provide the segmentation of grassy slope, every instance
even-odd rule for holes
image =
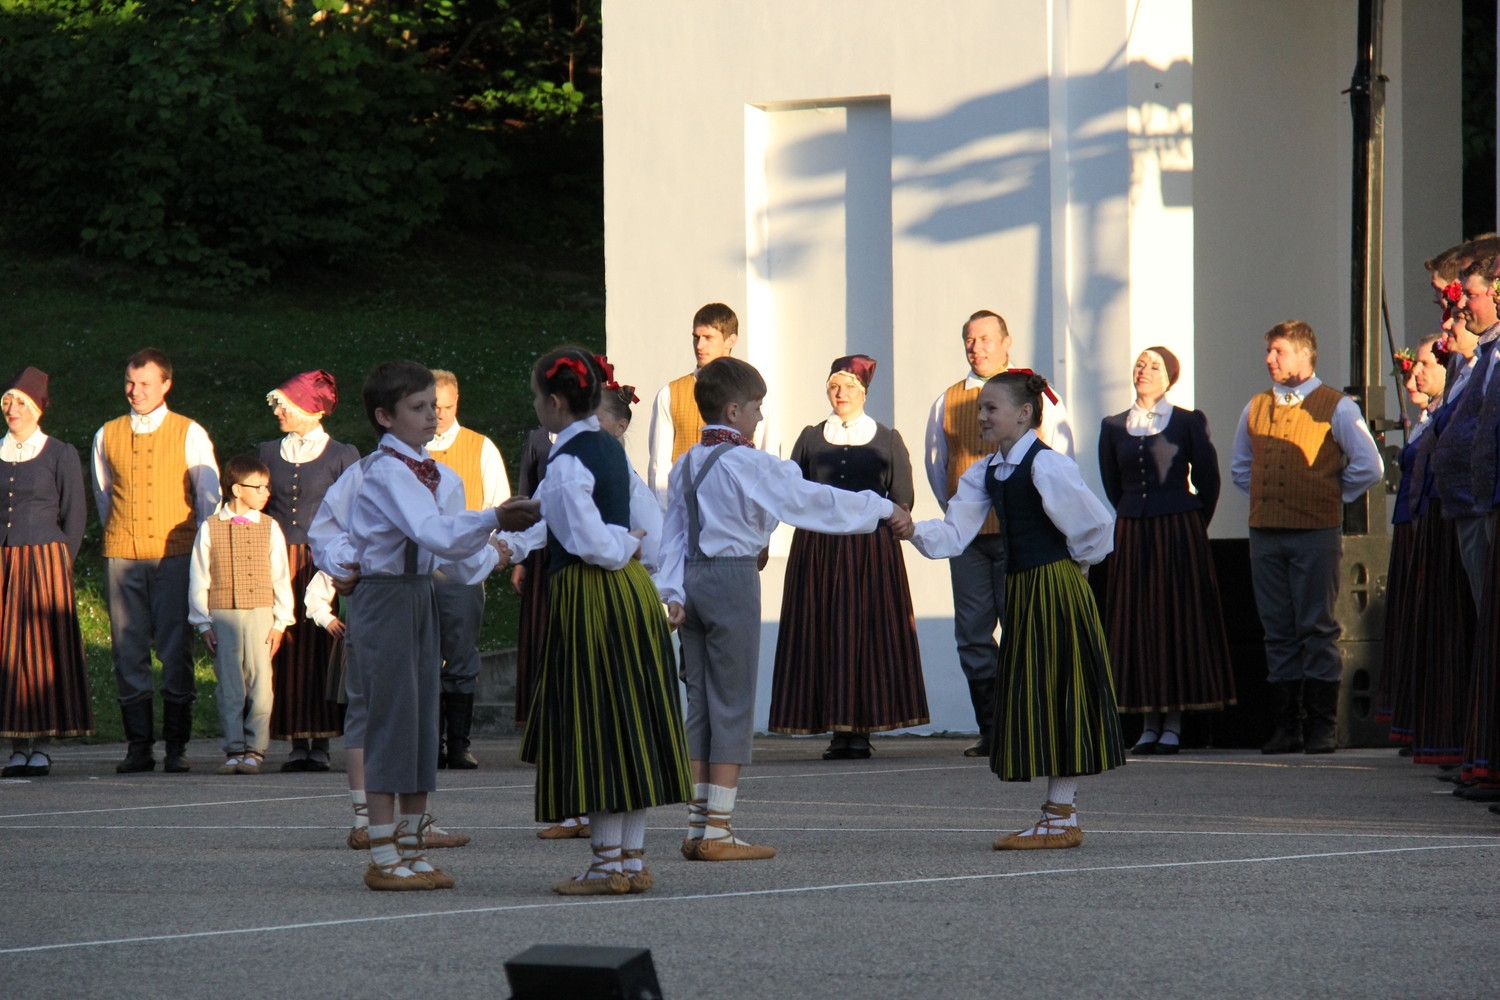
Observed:
[[[204,425],[221,460],[278,435],[264,395],[290,374],[318,367],[335,374],[342,404],[325,425],[332,435],[368,451],[376,441],[358,398],[365,372],[381,361],[404,356],[456,372],[461,382],[460,422],[495,439],[506,459],[514,482],[521,441],[535,424],[527,385],[534,357],[562,342],[603,349],[602,263],[596,254],[565,261],[522,249],[467,242],[417,245],[403,259],[361,272],[304,274],[271,290],[215,302],[163,302],[110,293],[75,263],[9,258],[0,262],[5,281],[0,308],[0,354],[7,360],[1,379],[29,363],[49,372],[51,400],[43,430],[77,446],[86,463],[93,433],[104,421],[124,413],[123,359],[139,347],[157,346],[172,356],[176,373],[168,405]],[[102,586],[98,522],[92,519],[76,574],[98,739],[121,739]],[[504,648],[514,641],[517,603],[507,583],[491,580],[482,648]],[[216,732],[211,662],[199,648],[196,723],[199,736]]]

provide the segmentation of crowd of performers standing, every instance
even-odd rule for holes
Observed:
[[[219,466],[205,430],[166,407],[173,366],[152,348],[126,360],[127,413],[98,430],[90,459],[102,527],[113,655],[128,749],[120,773],[156,768],[152,651],[161,662],[163,770],[190,771],[193,628],[214,654],[226,774],[259,774],[271,739],[291,742],[281,771],[328,771],[330,738],[345,736],[353,821],[348,846],[372,853],[364,881],[373,889],[446,889],[454,880],[425,861],[425,850],[468,842],[436,825],[426,806],[437,769],[478,767],[469,746],[486,575],[506,567],[522,600],[516,714],[526,733],[522,758],[537,765],[539,837],[590,839],[588,870],[553,887],[564,895],[641,892],[653,884],[642,858],[646,808],[681,802],[689,812],[681,854],[689,861],[765,860],[776,850],[737,838],[731,823],[740,771],[749,761],[759,635],[759,579],[773,528],[793,524],[772,683],[770,729],[789,734],[832,733],[825,760],[870,758],[870,735],[930,721],[901,540],[951,564],[955,640],[981,737],[964,754],[985,759],[1002,780],[1048,780],[1039,822],[995,841],[996,850],[1077,847],[1084,839],[1074,803],[1079,779],[1123,764],[1120,712],[1144,716],[1135,754],[1178,754],[1184,712],[1223,710],[1236,699],[1207,530],[1220,496],[1219,464],[1205,415],[1167,400],[1182,366],[1168,347],[1143,350],[1131,369],[1134,404],[1102,421],[1097,461],[1111,511],[1083,483],[1066,408],[1043,376],[1010,364],[1011,336],[1001,315],[981,309],[961,325],[968,373],[933,402],[923,440],[926,475],[944,516],[914,524],[914,472],[902,434],[864,413],[879,363],[863,354],[834,359],[825,384],[830,415],[800,432],[786,462],[761,415],[767,387],[754,368],[731,356],[740,334],[733,310],[714,302],[693,316],[694,371],[663,386],[652,405],[648,476],[633,473],[620,444],[639,401],[603,358],[570,348],[547,354],[531,373],[539,429],[527,438],[516,499],[493,441],[457,424],[458,378],[403,361],[377,367],[361,394],[381,447],[364,459],[321,427],[339,401],[333,377],[320,370],[293,375],[266,397],[283,435]],[[1497,239],[1457,246],[1429,263],[1445,323],[1403,359],[1409,394],[1423,408],[1401,453],[1379,715],[1418,762],[1454,767],[1463,796],[1500,800],[1497,653],[1500,567],[1493,550],[1500,383],[1492,377]],[[1332,752],[1341,670],[1336,620],[1340,507],[1380,481],[1381,457],[1353,401],[1317,380],[1315,335],[1292,320],[1265,334],[1270,388],[1249,401],[1236,429],[1231,479],[1250,499],[1251,562],[1278,714],[1265,753]],[[86,518],[83,466],[75,449],[40,432],[48,376],[27,367],[4,388],[0,462],[12,497],[0,546],[0,734],[13,740],[5,777],[47,775],[51,739],[93,731],[71,577]],[[1103,619],[1083,572],[1109,555]]]

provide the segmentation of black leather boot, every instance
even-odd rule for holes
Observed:
[[[154,715],[152,700],[147,698],[128,705],[121,705],[121,716],[126,738],[129,744],[126,757],[116,766],[116,773],[133,773],[153,771],[156,763],[153,755],[154,737]]]
[[[1275,728],[1270,739],[1261,749],[1262,754],[1272,755],[1301,752],[1304,747],[1302,731],[1303,697],[1303,681],[1291,681],[1273,683],[1273,700],[1275,720]]]
[[[973,758],[978,757],[988,758],[990,756],[995,708],[996,683],[994,679],[976,681],[971,679],[969,685],[972,703],[979,732],[979,741],[964,750],[964,756]]]
[[[448,769],[476,769],[480,764],[469,751],[474,699],[474,694],[452,693],[444,692],[442,696],[443,715],[446,727],[446,756]]]
[[[168,773],[187,773],[191,768],[186,758],[186,746],[192,735],[192,702],[164,702],[162,734],[165,750],[163,770]]]
[[[1308,754],[1334,753],[1336,748],[1336,726],[1340,683],[1307,679],[1303,684],[1306,717],[1303,724],[1304,752]]]

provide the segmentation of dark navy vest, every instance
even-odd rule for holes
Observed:
[[[592,498],[605,524],[630,527],[630,475],[628,461],[620,442],[606,431],[581,432],[557,449],[552,458],[565,454],[574,456],[587,468],[595,480]],[[548,532],[549,572],[554,573],[567,566],[581,561],[579,557],[567,551],[557,539]]]
[[[1007,573],[1014,573],[1070,558],[1066,537],[1047,517],[1040,494],[1032,480],[1032,468],[1036,454],[1049,447],[1038,438],[1007,480],[1001,481],[996,478],[992,466],[985,476],[986,488],[1006,536],[1007,552]]]

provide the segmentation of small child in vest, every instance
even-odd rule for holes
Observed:
[[[1083,482],[1077,463],[1039,440],[1044,393],[1051,393],[1045,377],[1028,372],[1008,371],[991,376],[978,396],[978,423],[984,440],[999,450],[974,462],[961,478],[943,519],[918,522],[907,536],[927,558],[952,558],[965,550],[992,512],[998,515],[1007,545],[1006,603],[990,753],[990,768],[1003,782],[1047,778],[1047,798],[1037,824],[994,841],[994,850],[1063,849],[1080,846],[1083,839],[1074,804],[1079,777],[1099,773],[1126,763],[1103,629],[1092,593],[1080,567],[1097,563],[1113,549],[1113,515]]]
[[[192,553],[189,582],[189,623],[197,628],[213,657],[217,684],[216,696],[226,758],[218,774],[259,774],[269,740],[269,720],[273,700],[271,662],[281,643],[284,631],[295,622],[285,537],[275,521],[262,513],[269,499],[269,468],[253,455],[237,455],[226,462],[220,475],[223,501],[217,513],[198,528]]]
[[[757,370],[746,362],[723,356],[700,369],[693,393],[705,424],[699,441],[678,460],[671,472],[658,583],[672,626],[680,627],[683,679],[687,688],[687,738],[695,791],[681,853],[690,861],[760,860],[774,857],[775,849],[736,839],[730,823],[741,768],[750,762],[761,622],[759,571],[761,555],[779,521],[826,534],[870,533],[885,519],[901,531],[911,526],[907,513],[872,491],[851,492],[804,480],[799,466],[754,448],[753,441],[767,387]]]

